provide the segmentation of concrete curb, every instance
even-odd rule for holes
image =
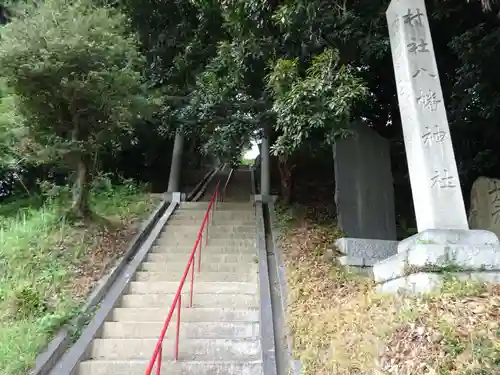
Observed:
[[[271,271],[277,274],[278,283],[277,287],[280,289],[281,303],[281,307],[283,316],[286,317],[288,306],[288,286],[286,276],[284,261],[281,249],[277,244],[277,240],[280,234],[280,231],[276,224],[276,215],[274,203],[272,199],[268,204],[269,219],[271,228],[271,233],[274,250],[274,254],[276,262],[276,269]],[[283,322],[284,326],[285,334],[284,340],[286,361],[288,364],[288,374],[300,375],[301,371],[301,365],[300,361],[293,358],[293,336],[286,324],[286,322]]]
[[[223,167],[218,167],[215,169],[209,174],[207,174],[207,176],[204,182],[199,189],[197,193],[190,197],[188,195],[188,201],[194,201],[192,202],[198,201],[205,192],[208,186],[213,179],[219,172],[223,170],[225,166],[221,166]]]
[[[263,207],[262,203],[256,202],[256,213],[257,235],[256,244],[259,263],[260,309],[260,331],[262,352],[263,370],[263,375],[277,375],[276,356],[273,320],[271,296],[267,255]]]
[[[186,200],[189,201],[196,201],[195,197],[201,192],[205,190],[207,185],[216,174],[221,170],[221,166],[220,166],[206,173],[204,177],[203,178],[187,196]]]
[[[225,183],[223,189],[222,187],[221,197],[222,195],[222,200],[224,200],[226,195],[227,187],[233,174],[234,170],[234,168],[231,168]]]
[[[99,332],[105,320],[111,312],[114,307],[116,302],[132,279],[135,272],[143,261],[163,227],[174,211],[179,202],[172,202],[154,226],[143,242],[135,255],[126,265],[111,287],[106,290],[106,294],[95,314],[93,319],[85,329],[80,337],[76,342],[60,359],[57,364],[53,367],[49,373],[50,375],[74,374],[80,361],[85,359],[89,347],[93,339]]]
[[[138,233],[130,243],[124,255],[115,266],[98,284],[88,298],[86,303],[83,308],[81,313],[57,333],[55,337],[39,355],[37,356],[34,369],[29,372],[32,375],[46,375],[61,357],[72,343],[72,336],[69,327],[76,328],[82,327],[89,315],[93,313],[100,302],[116,280],[127,264],[136,254],[160,218],[168,208],[169,202],[164,199],[155,210],[143,223]]]

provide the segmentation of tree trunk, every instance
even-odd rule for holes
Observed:
[[[280,157],[278,164],[280,174],[281,190],[282,197],[285,204],[291,204],[293,197],[292,183],[293,171],[295,166],[289,163],[288,159]]]
[[[75,178],[72,189],[72,204],[70,210],[70,215],[75,218],[84,219],[90,218],[91,212],[89,205],[89,171],[88,162],[84,156],[81,153],[78,158]]]
[[[84,151],[80,149],[73,152],[73,162],[75,166],[75,177],[72,189],[72,203],[69,212],[69,216],[74,219],[88,219],[92,216],[88,201],[89,195],[90,175],[89,170],[90,162]],[[76,104],[73,100],[70,109],[72,116],[73,127],[72,134],[72,141],[75,146],[79,143],[81,139],[80,121],[79,115],[76,109]]]

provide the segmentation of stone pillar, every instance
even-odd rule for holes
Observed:
[[[265,128],[260,148],[261,158],[261,179],[260,194],[264,197],[271,196],[270,185],[270,151],[269,136],[268,132]]]
[[[182,156],[184,141],[184,135],[179,128],[176,133],[172,155],[172,158],[170,171],[168,187],[167,193],[179,192],[180,187],[180,178],[182,162]]]
[[[392,0],[386,13],[388,23],[395,76],[414,205],[419,233],[400,242],[398,246],[398,254],[375,265],[373,270],[376,281],[384,283],[381,290],[392,291],[402,288],[417,291],[426,291],[436,286],[440,279],[440,270],[450,267],[457,270],[464,269],[463,276],[468,277],[491,279],[492,271],[500,270],[500,248],[498,239],[494,233],[482,230],[469,230],[441,87],[438,73],[424,0]]]
[[[398,96],[415,211],[419,231],[430,229],[468,229],[467,218],[446,113],[424,0],[393,0],[387,11],[387,16]]]

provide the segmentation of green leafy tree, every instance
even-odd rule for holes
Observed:
[[[302,76],[299,71],[299,59],[290,60],[282,59],[277,61],[272,72],[268,77],[268,87],[272,93],[274,99],[273,110],[276,115],[276,131],[280,133],[273,147],[273,153],[278,157],[282,186],[282,195],[286,201],[291,201],[291,183],[293,167],[289,162],[290,157],[301,150],[312,138],[331,141],[337,136],[342,136],[348,132],[352,119],[355,107],[366,98],[368,90],[364,83],[357,75],[350,66],[340,65],[338,51],[328,49],[313,57],[312,63]]]
[[[19,151],[18,145],[20,140],[26,135],[26,129],[24,128],[22,118],[16,110],[15,103],[15,97],[5,85],[1,79],[0,82],[0,170],[5,169],[16,169],[17,165],[22,162],[23,156]]]
[[[298,59],[290,60],[279,59],[275,65],[274,69],[268,78],[268,87],[272,92],[274,100],[273,110],[276,114],[276,128],[280,133],[274,148],[274,154],[279,155],[289,155],[298,150],[305,141],[315,133],[320,133],[324,138],[332,140],[336,136],[349,129],[355,106],[367,96],[367,89],[364,83],[350,66],[340,65],[338,51],[328,49],[314,57],[311,65],[302,77],[299,72]]]
[[[302,13],[303,4],[298,1],[282,2],[232,0],[225,3],[221,10],[225,32],[215,54],[198,77],[196,90],[193,91],[187,112],[193,119],[198,119],[198,130],[206,142],[206,152],[220,154],[240,154],[251,138],[265,130],[274,142],[273,150],[279,161],[283,194],[287,200],[291,198],[292,157],[312,137],[323,139],[337,131],[348,129],[350,121],[355,115],[354,107],[367,96],[367,89],[355,70],[339,58],[337,49],[327,44],[318,43],[314,35],[308,39],[302,37],[301,33],[289,32],[289,22],[283,19],[293,16],[299,27],[301,22],[311,26],[318,12]]]
[[[86,219],[91,212],[88,201],[88,192],[91,179],[91,162],[107,146],[120,147],[119,143],[115,141],[120,134],[131,131],[131,121],[147,113],[151,103],[144,90],[142,72],[144,68],[144,60],[139,51],[137,38],[131,33],[126,16],[111,8],[95,6],[90,0],[73,1],[65,0],[47,0],[36,5],[25,5],[15,8],[13,20],[2,28],[0,42],[0,76],[4,77],[15,98],[16,111],[22,116],[23,138],[18,140],[16,154],[22,154],[40,162],[60,162],[74,171],[73,198],[70,213]],[[8,128],[10,134],[17,133]]]
[[[187,114],[183,107],[189,102],[191,93],[195,86],[197,75],[202,72],[207,62],[216,52],[216,47],[221,35],[224,31],[221,27],[222,22],[219,2],[215,0],[191,1],[180,0],[166,1],[144,0],[119,0],[119,6],[131,18],[132,25],[139,35],[141,50],[146,57],[147,63],[145,71],[149,87],[156,88],[163,94],[163,104],[161,110],[156,118],[159,136],[173,137],[180,126],[185,135],[191,135],[196,133],[196,119],[191,118],[186,122]],[[180,121],[181,116],[184,120]]]
[[[271,18],[275,4],[260,0],[247,1],[237,0],[223,2],[219,10],[222,20],[220,38],[215,55],[211,58],[197,78],[196,86],[191,95],[189,104],[184,109],[182,121],[193,123],[201,137],[205,140],[205,152],[229,155],[241,154],[242,149],[248,145],[250,139],[256,131],[273,123],[272,99],[265,89],[265,77],[268,72],[268,62],[274,57],[277,34]]]

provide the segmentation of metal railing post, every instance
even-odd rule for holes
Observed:
[[[162,358],[162,349],[163,343],[160,347],[158,354],[158,361],[157,366],[156,375],[160,375],[161,374]]]
[[[207,224],[206,228],[205,241],[205,246],[209,245],[208,244],[208,241],[209,229]],[[208,218],[208,215],[207,216]]]
[[[215,193],[215,198],[214,203],[212,207],[212,225],[214,224],[214,220],[215,212],[217,206],[218,196],[218,188],[217,186]]]
[[[195,260],[193,257],[193,262],[192,262],[190,267],[191,269],[191,277],[190,296],[190,303],[189,307],[192,308],[193,304],[193,300],[194,282],[194,276],[195,264]]]
[[[202,271],[201,270],[201,259],[202,241],[202,234],[200,234],[198,238],[198,249],[199,247],[198,254],[198,272]]]
[[[180,294],[179,297],[178,301],[177,316],[176,335],[175,346],[175,360],[177,361],[179,357],[179,333],[180,329],[181,313],[182,298],[182,294]]]

